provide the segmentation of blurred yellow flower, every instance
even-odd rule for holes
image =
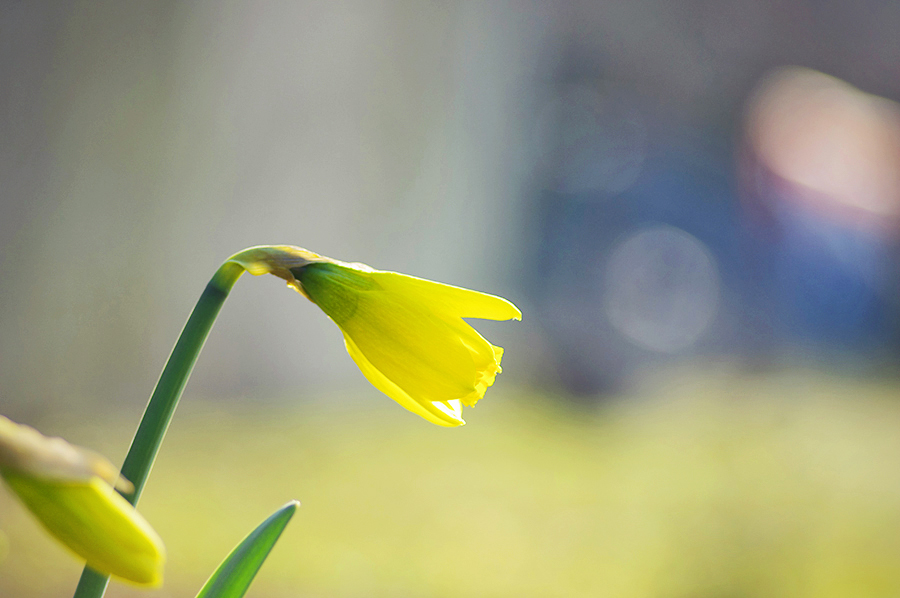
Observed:
[[[269,273],[285,279],[289,285],[321,308],[341,329],[348,352],[368,380],[377,388],[407,409],[438,425],[447,426],[463,425],[462,406],[472,406],[481,399],[499,371],[503,348],[491,345],[462,318],[472,318],[498,320],[521,319],[521,312],[510,302],[500,297],[392,272],[375,270],[365,264],[340,262],[293,246],[262,246],[248,249],[230,258],[254,275]]]
[[[155,586],[161,585],[165,554],[161,539],[142,516],[115,490],[114,485],[126,490],[132,486],[121,477],[110,462],[96,453],[74,446],[59,438],[47,438],[29,426],[19,425],[0,415],[0,474],[14,492],[50,533],[86,561],[89,566],[102,573],[111,574],[137,584]]]

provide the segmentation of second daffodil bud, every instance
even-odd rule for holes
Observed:
[[[74,446],[59,438],[47,438],[29,426],[19,425],[0,415],[0,474],[13,491],[51,534],[86,561],[89,566],[102,573],[114,575],[135,584],[157,586],[161,584],[166,552],[161,539],[142,516],[115,490],[114,485],[128,491],[131,486],[104,457],[82,448]]]
[[[503,349],[489,343],[462,318],[472,318],[496,320],[521,319],[521,312],[510,302],[500,297],[393,272],[376,270],[364,264],[340,262],[294,246],[262,246],[247,249],[229,259],[254,275],[269,273],[285,279],[290,286],[318,305],[343,333],[346,349],[367,379],[377,388],[409,410],[438,425],[453,426],[463,425],[462,406],[473,406],[485,393],[499,372]]]

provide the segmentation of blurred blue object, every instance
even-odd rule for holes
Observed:
[[[763,223],[748,221],[749,237],[747,259],[753,263],[748,280],[747,299],[768,314],[782,344],[803,346],[815,353],[842,352],[868,353],[889,350],[896,340],[896,298],[891,293],[896,275],[897,249],[893,240],[872,230],[863,229],[812,209],[803,203],[784,198],[783,191],[763,190],[762,200],[768,213]]]
[[[806,198],[808,190],[784,184],[753,157],[740,153],[724,131],[690,129],[653,114],[626,91],[596,82],[593,96],[585,82],[578,82],[573,92],[563,85],[552,110],[557,136],[542,122],[543,187],[536,191],[532,241],[533,262],[524,282],[555,355],[556,375],[565,389],[582,396],[616,391],[643,367],[701,356],[730,356],[754,361],[786,357],[819,360],[852,355],[877,362],[887,350],[895,354],[897,303],[893,293],[898,251],[892,236],[827,214],[784,196],[794,189]],[[737,174],[748,159],[756,175],[752,185],[740,186]],[[633,254],[624,266],[617,256],[626,245]],[[628,244],[643,234],[642,256]],[[617,160],[605,155],[618,150],[627,155]]]
[[[725,139],[671,131],[670,123],[652,120],[638,108],[640,102],[616,88],[612,100],[601,102],[597,110],[604,113],[592,121],[585,117],[583,104],[576,105],[575,122],[589,127],[579,145],[564,114],[557,139],[543,130],[541,141],[562,147],[541,154],[576,158],[578,169],[558,158],[544,171],[545,186],[537,194],[534,221],[534,267],[524,283],[538,311],[546,336],[556,353],[559,378],[567,389],[580,395],[614,391],[638,366],[721,346],[729,336],[728,326],[713,325],[724,317],[717,311],[709,314],[710,327],[688,343],[636,342],[611,322],[609,297],[622,294],[612,288],[610,272],[610,258],[635,233],[664,227],[674,234],[671,238],[693,239],[694,252],[710,255],[711,276],[695,277],[698,260],[681,250],[665,255],[649,246],[644,263],[634,266],[643,270],[630,277],[630,296],[646,307],[636,309],[636,316],[647,315],[642,329],[645,342],[654,325],[660,325],[659,336],[668,335],[686,305],[676,297],[690,291],[690,284],[713,278],[715,296],[730,298],[735,294],[725,289],[737,287],[739,225],[732,186],[730,153]],[[627,159],[607,160],[597,148],[619,148],[631,155]],[[602,162],[591,175],[579,146]],[[593,186],[560,184],[571,180],[573,171],[579,182],[591,181]],[[625,172],[610,168],[610,164],[620,166]],[[635,124],[624,127],[617,119]],[[578,84],[578,93],[583,94],[584,85]]]

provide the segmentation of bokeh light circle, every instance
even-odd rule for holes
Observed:
[[[716,264],[708,249],[698,239],[679,229],[669,226],[659,226],[637,232],[618,244],[609,259],[604,278],[606,314],[614,328],[636,344],[655,351],[671,353],[677,352],[693,344],[709,325],[716,313],[720,294],[720,283]]]

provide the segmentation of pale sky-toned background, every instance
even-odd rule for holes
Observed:
[[[642,368],[722,353],[754,362],[791,355],[817,360],[835,345],[839,361],[868,362],[896,354],[896,181],[879,182],[889,234],[869,237],[851,224],[872,215],[810,224],[811,235],[798,234],[789,223],[809,215],[779,215],[782,198],[756,197],[744,174],[760,161],[741,157],[755,135],[746,118],[774,68],[806,66],[888,99],[900,95],[900,42],[895,34],[900,12],[891,3],[701,2],[547,2],[323,2],[7,3],[0,10],[0,278],[0,382],[8,412],[32,415],[77,401],[96,406],[142,403],[202,286],[223,258],[250,244],[297,243],[319,253],[506,295],[525,308],[525,323],[484,329],[508,350],[506,379],[590,393],[616,391]],[[300,394],[300,387],[363,385],[330,323],[272,279],[240,282],[201,359],[191,389],[203,395]],[[896,134],[878,143],[826,132],[812,119],[807,138],[833,140],[808,160],[814,177],[861,155],[882,166],[841,185],[866,189],[895,163]],[[773,219],[754,237],[759,202]],[[828,188],[812,214],[833,212]],[[881,116],[868,119],[875,129],[893,130]],[[850,313],[840,301],[856,304],[875,306]],[[765,170],[793,181],[778,163]],[[806,172],[800,186],[817,188]],[[646,280],[626,276],[655,270]],[[675,265],[652,262],[668,254]]]
[[[523,210],[523,177],[528,171],[521,135],[549,13],[537,6],[518,14],[499,5],[358,3],[150,3],[126,6],[112,2],[38,6],[24,3],[3,7],[2,98],[2,295],[0,309],[0,370],[5,402],[63,404],[74,398],[92,402],[143,401],[203,285],[221,261],[244,246],[271,243],[297,244],[324,254],[511,296]],[[195,391],[231,395],[261,388],[266,392],[357,377],[336,330],[311,306],[273,280],[242,280],[229,302],[202,360],[219,364],[214,372],[200,365],[193,382]]]

